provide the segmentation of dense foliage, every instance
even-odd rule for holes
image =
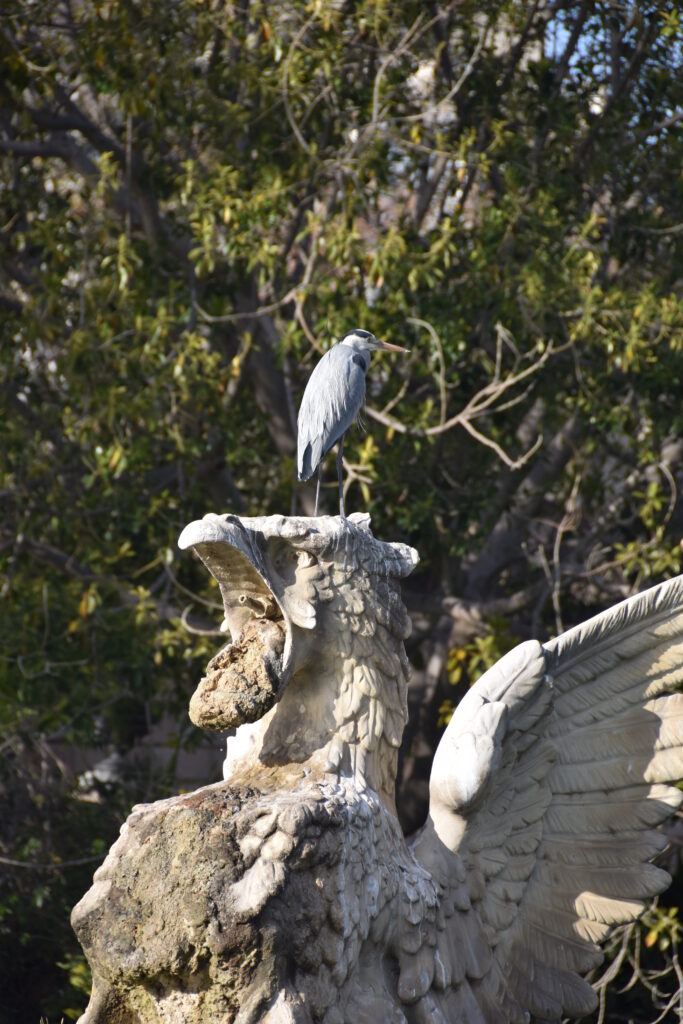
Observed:
[[[85,745],[123,756],[166,709],[181,722],[178,744],[198,742],[185,717],[188,696],[217,640],[187,631],[185,623],[211,625],[218,614],[200,603],[216,600],[196,566],[174,546],[182,525],[212,509],[254,514],[312,510],[312,491],[294,486],[295,410],[318,352],[354,325],[412,349],[408,359],[374,357],[365,430],[349,436],[346,447],[350,509],[369,508],[377,534],[418,546],[424,562],[406,590],[415,623],[413,709],[400,794],[406,826],[418,823],[434,738],[456,691],[518,638],[541,639],[651,582],[680,571],[683,359],[681,264],[683,44],[678,3],[594,0],[495,0],[489,4],[321,0],[284,3],[262,0],[7,0],[0,23],[0,317],[0,490],[3,512],[0,527],[0,960],[14,968],[0,983],[1,1021],[77,1016],[88,986],[67,916],[132,799],[159,796],[171,780],[127,777],[100,799],[83,799],[63,751]],[[331,465],[326,507],[336,505]]]

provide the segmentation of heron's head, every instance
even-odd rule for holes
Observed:
[[[355,329],[344,336],[340,343],[357,351],[375,351],[375,350],[407,353],[410,350],[381,341],[375,338],[371,333],[361,329]]]

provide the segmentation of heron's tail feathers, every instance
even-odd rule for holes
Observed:
[[[324,454],[322,450],[322,445],[319,439],[299,446],[298,455],[298,479],[301,481],[307,481],[315,472]]]

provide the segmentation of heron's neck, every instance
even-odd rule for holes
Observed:
[[[342,341],[340,344],[347,350],[350,350],[353,354],[353,358],[362,368],[365,374],[369,369],[371,359],[370,352],[366,349],[360,349],[355,346]]]

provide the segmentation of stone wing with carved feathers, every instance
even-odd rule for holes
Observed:
[[[531,641],[520,645],[485,674],[460,703],[436,752],[430,783],[430,810],[427,824],[411,845],[416,858],[433,874],[443,908],[434,946],[417,952],[422,973],[412,998],[433,1021],[554,1021],[589,1013],[597,1003],[591,987],[578,976],[602,961],[599,943],[615,924],[637,918],[645,901],[669,885],[669,874],[649,862],[667,843],[656,827],[678,807],[683,795],[674,785],[683,775],[683,694],[673,691],[683,683],[683,577],[679,577],[618,605],[544,645]]]

